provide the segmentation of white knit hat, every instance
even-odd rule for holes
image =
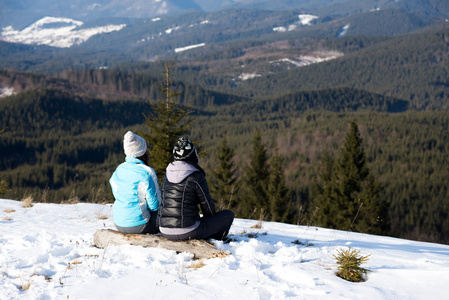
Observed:
[[[130,131],[128,131],[124,136],[124,142],[123,140],[124,150],[126,156],[131,157],[139,157],[145,154],[147,147],[146,141],[141,137],[137,135]]]

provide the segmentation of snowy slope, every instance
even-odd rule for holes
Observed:
[[[83,24],[83,22],[67,18],[44,17],[21,31],[14,29],[11,25],[2,29],[1,36],[2,39],[8,42],[27,44],[47,45],[55,47],[65,48],[85,42],[91,37],[98,34],[111,32],[120,30],[126,26],[125,24],[115,25],[100,26],[92,28],[80,28]]]
[[[201,10],[200,6],[196,4],[193,0],[98,0],[94,1],[88,0],[72,0],[68,1],[58,0],[19,0],[3,1],[0,1],[0,27],[13,26],[18,28],[22,28],[35,21],[49,15],[51,16],[78,19],[85,21],[90,21],[105,18],[123,17],[130,18],[150,18],[163,15],[178,13],[187,10]]]
[[[0,299],[228,299],[445,299],[449,274],[449,246],[319,228],[264,222],[261,229],[250,228],[258,222],[253,220],[236,219],[231,229],[233,240],[230,244],[216,243],[218,247],[231,253],[229,257],[206,260],[201,268],[190,268],[196,264],[189,253],[177,254],[170,250],[132,246],[111,246],[105,249],[92,248],[93,233],[98,229],[113,228],[111,205],[87,204],[62,205],[58,204],[36,204],[30,208],[23,208],[20,201],[0,200]],[[345,281],[335,276],[336,266],[333,256],[337,249],[349,248],[360,250],[362,255],[370,255],[368,263],[362,266],[372,270],[365,283],[353,283]]]

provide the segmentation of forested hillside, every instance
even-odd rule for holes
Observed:
[[[275,95],[281,89],[311,89],[344,86],[363,88],[369,91],[395,96],[410,101],[413,108],[419,109],[428,108],[448,108],[448,97],[446,77],[449,71],[448,38],[448,30],[435,32],[425,32],[421,34],[407,35],[383,42],[335,60],[328,62],[295,70],[287,73],[253,79],[241,84],[242,88],[247,90],[256,95],[258,90],[257,86],[264,86]]]
[[[331,60],[298,68],[293,66],[285,70],[274,72],[272,63],[271,69],[267,69],[268,59],[259,55],[253,57],[248,53],[236,58],[229,58],[225,71],[221,68],[215,69],[208,67],[189,67],[187,63],[185,68],[179,70],[178,77],[210,89],[214,89],[230,92],[249,97],[275,97],[287,91],[324,89],[325,88],[348,87],[361,89],[410,101],[411,108],[418,109],[445,109],[449,106],[447,75],[449,71],[449,56],[448,51],[449,35],[449,25],[445,24],[430,28],[418,33],[389,38],[346,37],[337,39],[321,40],[311,40],[306,46],[301,43],[297,45],[292,42],[292,48],[314,49],[323,49],[341,52],[344,56]],[[256,75],[247,80],[239,80],[238,76],[243,73],[252,73]],[[285,55],[293,60],[293,55]],[[251,65],[246,65],[247,61],[251,61]]]
[[[101,200],[105,199],[107,192],[104,172],[108,173],[119,158],[123,128],[139,124],[143,118],[140,112],[145,111],[146,104],[135,102],[106,102],[99,100],[77,97],[60,90],[32,90],[0,101],[1,119],[1,127],[6,129],[1,141],[0,160],[2,174],[11,184],[13,198],[21,198],[28,194],[34,194],[39,191],[49,191],[47,201],[53,201],[58,198],[91,198],[93,194],[91,188],[102,189]],[[76,187],[78,182],[84,183],[80,188]]]
[[[398,36],[394,38],[358,36],[333,39],[321,39],[315,38],[284,41],[254,41],[246,40],[233,45],[228,45],[214,52],[191,58],[180,60],[174,70],[175,77],[181,89],[204,89],[205,93],[200,99],[193,99],[183,95],[182,103],[196,105],[223,103],[224,99],[233,102],[251,98],[277,98],[300,91],[347,87],[396,98],[409,102],[409,109],[444,109],[448,107],[447,75],[449,71],[448,36],[448,24],[440,24],[417,33]],[[105,70],[85,69],[81,71],[63,71],[57,77],[68,81],[57,81],[53,77],[47,82],[42,81],[43,75],[18,85],[18,91],[26,89],[30,81],[32,86],[54,87],[56,85],[67,85],[67,82],[98,97],[157,97],[157,87],[155,83],[160,67],[157,61],[153,63],[128,64]],[[292,62],[300,62],[301,57],[310,57],[331,54],[339,53],[334,59],[300,67],[294,66]],[[20,76],[15,75],[0,74],[0,82],[5,86],[13,86]],[[239,95],[232,100],[229,94]],[[242,79],[244,74],[249,75],[248,79]]]
[[[336,152],[341,146],[348,122],[354,120],[360,125],[370,167],[383,186],[382,196],[390,205],[388,219],[391,235],[419,239],[446,242],[447,220],[447,189],[445,183],[448,174],[446,148],[449,141],[448,131],[449,117],[445,112],[407,112],[392,114],[387,111],[403,111],[408,107],[405,101],[351,89],[338,89],[299,93],[265,101],[243,100],[238,102],[228,101],[194,110],[195,121],[191,133],[191,139],[201,139],[206,151],[202,163],[209,174],[216,166],[216,149],[224,133],[229,137],[229,145],[236,151],[237,176],[242,177],[253,135],[257,129],[261,131],[270,153],[276,148],[285,159],[284,166],[288,187],[292,192],[291,223],[313,223],[313,209],[309,191],[315,177],[322,152],[327,149]],[[144,114],[150,106],[143,100],[108,101],[73,95],[69,92],[61,90],[36,89],[2,99],[0,103],[0,127],[7,129],[0,137],[1,147],[0,178],[10,181],[11,192],[5,196],[18,199],[31,194],[38,201],[82,200],[87,201],[112,201],[108,180],[116,165],[123,160],[121,141],[126,130],[145,131]],[[204,95],[204,91],[185,88],[188,98],[199,99]]]

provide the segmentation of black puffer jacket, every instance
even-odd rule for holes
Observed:
[[[159,226],[169,228],[181,228],[190,227],[200,220],[199,209],[199,204],[204,217],[215,214],[215,209],[213,201],[210,195],[204,172],[199,166],[195,166],[189,163],[182,161],[176,161],[168,165],[163,181],[161,190],[162,196],[159,212]]]

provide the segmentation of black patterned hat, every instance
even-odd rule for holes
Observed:
[[[173,150],[173,155],[175,160],[188,161],[195,162],[193,163],[198,163],[199,161],[197,151],[195,147],[191,141],[184,137],[180,137],[182,138],[179,138]]]

